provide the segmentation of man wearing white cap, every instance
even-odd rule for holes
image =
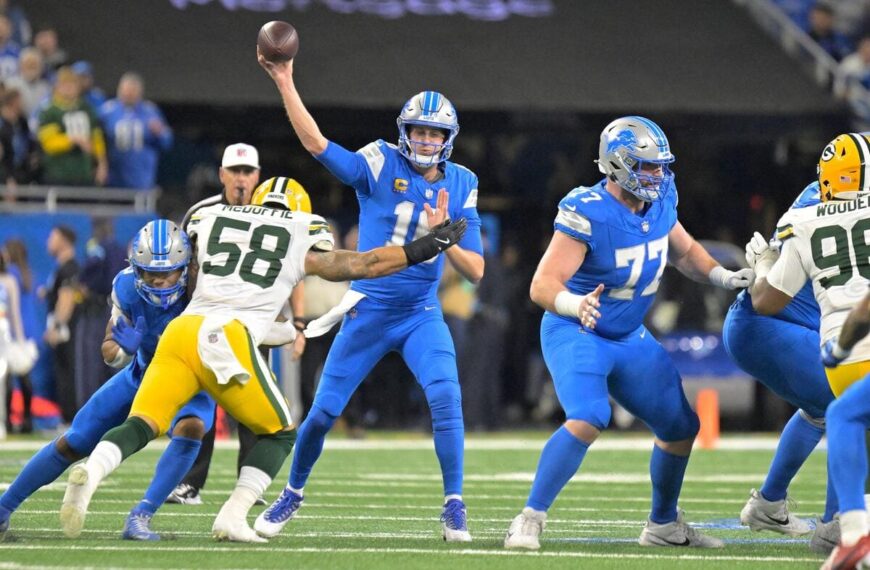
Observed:
[[[254,146],[243,143],[236,143],[225,147],[218,175],[223,187],[222,194],[203,199],[188,210],[180,226],[185,230],[192,215],[201,208],[220,203],[232,205],[248,205],[260,178],[259,154]],[[207,478],[214,447],[215,427],[203,437],[202,446],[193,467],[169,497],[166,502],[184,504],[201,504],[200,491],[203,487]],[[256,436],[244,426],[240,424],[238,430],[240,445],[238,463],[240,467],[248,452],[257,441]],[[301,282],[293,291],[290,298],[290,306],[295,320],[300,320],[304,314],[304,288]],[[296,337],[293,353],[300,355],[304,349],[305,337],[301,334]],[[267,504],[259,498],[258,503]]]

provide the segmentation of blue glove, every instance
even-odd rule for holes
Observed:
[[[146,322],[143,316],[137,317],[135,327],[130,325],[126,318],[121,316],[112,327],[112,338],[121,348],[127,355],[135,355],[147,330]]]
[[[851,351],[845,351],[837,345],[837,339],[830,339],[822,346],[821,353],[821,360],[825,367],[830,368],[834,368],[840,364],[844,360],[848,357]]]

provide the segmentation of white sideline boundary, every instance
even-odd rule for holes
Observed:
[[[350,439],[326,438],[325,450],[338,451],[390,451],[413,450],[435,450],[432,438],[424,437],[412,439],[388,439],[375,437],[358,440]],[[465,451],[540,451],[546,440],[542,439],[521,438],[479,437],[466,438]],[[757,437],[724,437],[718,443],[715,450],[728,451],[774,451],[779,439],[771,436],[759,436]],[[603,437],[590,448],[590,452],[601,451],[651,451],[653,444],[652,435],[644,437]],[[35,451],[46,445],[47,440],[9,441],[0,441],[0,451]],[[234,438],[216,441],[215,445],[217,449],[238,449],[238,441]],[[164,449],[168,443],[168,439],[162,438],[148,445],[148,449]],[[826,438],[817,446],[817,451],[826,449]]]

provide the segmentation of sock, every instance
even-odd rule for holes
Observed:
[[[121,453],[121,461],[145,447],[156,435],[151,429],[145,421],[137,417],[128,417],[126,421],[119,426],[108,431],[102,438],[101,443],[105,441],[114,443]]]
[[[463,490],[464,452],[464,426],[462,412],[461,394],[458,381],[447,379],[434,381],[424,388],[432,419],[434,446],[441,470],[445,495],[461,495]]]
[[[123,460],[121,451],[115,443],[108,441],[100,441],[84,465],[95,479],[94,482],[98,483],[115,470]]]
[[[298,430],[298,437],[296,447],[291,466],[291,470],[288,484],[291,488],[302,489],[305,485],[315,463],[321,454],[326,435],[334,423],[336,418],[328,414],[315,405],[310,412]]]
[[[590,445],[578,439],[562,425],[551,437],[544,446],[539,461],[535,477],[526,506],[538,511],[546,512],[550,507],[561,490],[578,470]]]
[[[830,522],[839,510],[837,498],[833,483],[833,480],[830,475],[830,471],[829,469],[827,478],[826,497],[825,509],[821,517],[821,522],[826,523]]]
[[[155,469],[155,475],[145,493],[144,497],[135,510],[145,511],[153,515],[160,507],[172,491],[181,481],[192,466],[201,447],[201,440],[176,436],[171,439],[169,445],[161,456]]]
[[[677,504],[689,458],[688,456],[680,456],[669,453],[654,444],[654,446],[650,462],[650,476],[652,483],[652,507],[650,517],[651,521],[658,524],[666,524],[677,519]]]
[[[257,468],[246,465],[241,468],[239,477],[235,489],[221,510],[221,515],[226,515],[236,518],[245,519],[250,509],[258,498],[262,495],[271,482],[273,477]]]
[[[827,414],[828,444],[828,477],[832,478],[841,513],[865,509],[864,486],[868,471],[867,456],[864,433],[866,429],[860,420],[852,419],[859,413],[854,410],[864,405],[861,399],[854,396],[863,394],[859,389],[870,385],[860,380],[858,385],[852,386],[840,398],[830,405]]]
[[[277,475],[291,451],[297,436],[296,429],[289,431],[283,431],[275,434],[259,436],[257,442],[251,449],[243,461],[239,479],[245,467],[255,468],[268,476],[270,481]]]
[[[446,505],[449,501],[453,500],[457,500],[462,501],[462,496],[457,494],[452,494],[450,495],[446,495],[444,499],[444,504]]]
[[[56,480],[72,462],[59,453],[55,446],[55,440],[46,445],[31,458],[8,488],[0,497],[0,506],[14,512],[26,498],[30,496],[43,486]]]
[[[788,486],[797,472],[815,448],[824,434],[824,429],[814,425],[805,419],[801,412],[797,411],[788,422],[783,431],[767,476],[760,492],[764,499],[768,501],[779,501],[786,498]]]
[[[858,510],[852,510],[841,513],[840,517],[841,535],[841,544],[845,546],[852,546],[858,542],[864,535],[868,534],[868,529],[867,512],[862,509]]]

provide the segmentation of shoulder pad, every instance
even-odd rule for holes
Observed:
[[[132,302],[138,294],[135,288],[135,278],[132,267],[128,267],[117,274],[113,282],[113,292],[121,304],[125,305]]]
[[[818,181],[815,181],[806,186],[798,196],[790,207],[791,209],[802,208],[816,205],[820,203],[820,190]]]
[[[357,151],[365,159],[375,181],[378,180],[385,163],[386,157],[382,148],[385,143],[381,139],[370,143]]]
[[[558,207],[560,211],[580,214],[588,219],[596,221],[606,221],[608,214],[606,190],[601,189],[597,187],[580,187],[576,188],[567,194],[560,202]]]
[[[312,244],[311,248],[321,251],[330,251],[334,250],[335,240],[331,232],[328,224],[326,220],[320,216],[311,214],[308,226],[308,232],[309,240]]]

